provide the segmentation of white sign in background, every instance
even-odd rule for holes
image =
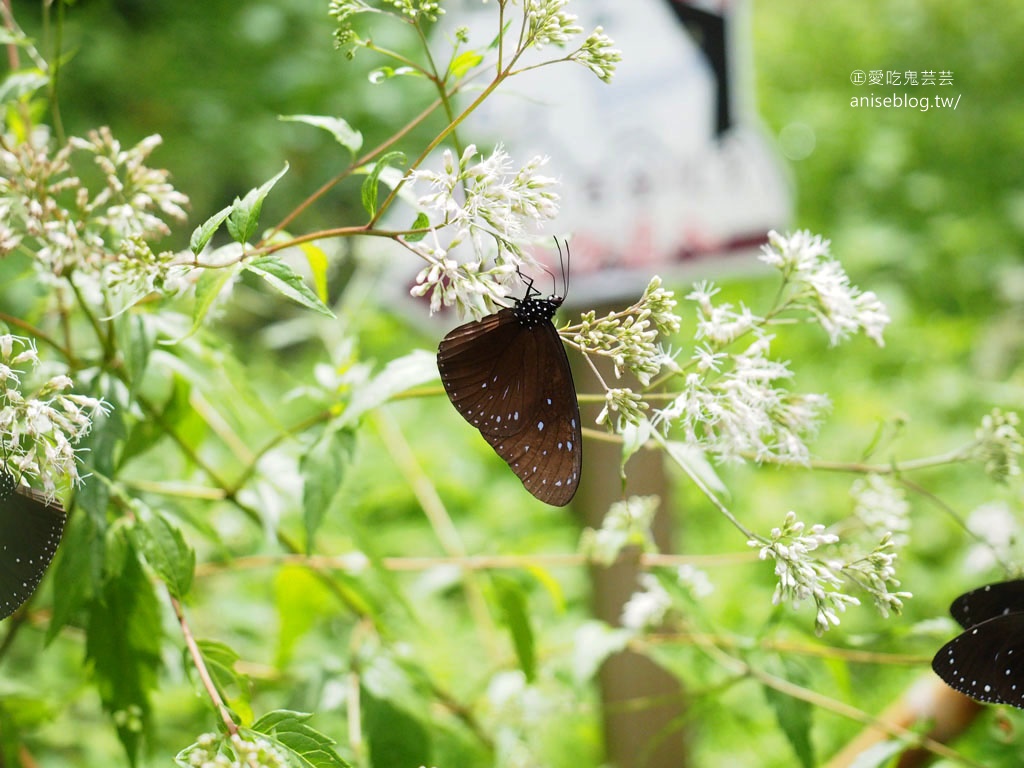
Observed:
[[[722,134],[716,134],[718,83],[705,54],[671,7],[672,0],[579,0],[569,6],[587,33],[600,24],[623,54],[611,84],[604,83],[582,65],[561,62],[507,80],[460,128],[464,143],[475,143],[484,150],[500,141],[518,165],[539,154],[552,158],[544,172],[560,179],[561,212],[550,231],[571,237],[571,301],[575,304],[635,298],[653,274],[686,279],[757,267],[754,254],[770,228],[785,228],[791,215],[792,190],[781,159],[754,115],[748,44],[737,37],[743,6],[736,3],[701,3],[692,7],[724,16],[732,125]],[[495,37],[496,4],[464,0],[445,4],[448,11],[436,32],[451,39],[455,24],[470,28],[470,45],[478,46]],[[558,57],[561,49],[547,47],[523,63]],[[469,88],[461,103],[466,105],[477,93]]]

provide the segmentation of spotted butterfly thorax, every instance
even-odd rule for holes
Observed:
[[[951,605],[950,613],[966,630],[942,647],[932,660],[933,670],[952,688],[980,701],[1012,705],[1024,709],[1024,580],[1012,580],[984,586],[959,596]]]
[[[62,506],[40,492],[21,485],[14,476],[0,468],[0,619],[7,618],[33,594],[51,562],[60,543],[66,518]]]
[[[510,307],[456,328],[441,340],[437,357],[439,373],[447,395],[459,413],[476,429],[517,475],[527,490],[540,500],[559,507],[569,503],[578,488],[582,463],[581,424],[579,409],[567,355],[552,319],[564,298],[554,295],[544,299],[528,280],[526,295]]]

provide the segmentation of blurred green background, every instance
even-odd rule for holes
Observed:
[[[835,412],[812,449],[819,458],[856,460],[882,421],[906,417],[907,425],[887,454],[903,458],[940,453],[969,439],[981,416],[997,405],[1013,411],[1024,403],[1024,158],[1024,45],[1024,5],[1014,0],[864,0],[860,2],[765,0],[748,6],[758,107],[770,133],[785,136],[788,129],[814,136],[813,152],[790,164],[798,200],[793,226],[822,233],[859,286],[878,292],[894,317],[883,350],[861,339],[834,353],[813,329],[786,335],[776,354],[795,363],[797,390],[829,392]],[[422,82],[400,79],[372,87],[366,75],[378,62],[362,53],[352,63],[333,48],[326,1],[79,0],[64,11],[62,50],[69,52],[59,84],[60,122],[69,136],[106,124],[125,145],[157,132],[165,139],[151,164],[171,169],[176,186],[192,198],[192,219],[168,244],[182,248],[193,226],[290,162],[292,168],[265,205],[264,222],[274,221],[349,162],[325,133],[277,120],[279,114],[337,114],[362,131],[371,147],[432,99]],[[576,546],[573,520],[528,503],[518,483],[459,420],[442,396],[392,407],[426,472],[437,484],[471,551],[566,552]],[[916,498],[912,546],[900,558],[903,587],[916,594],[903,618],[881,623],[867,607],[850,612],[826,641],[922,655],[919,666],[862,665],[852,674],[835,666],[817,672],[816,684],[877,713],[921,673],[940,639],[913,635],[914,622],[941,615],[954,595],[999,574],[967,571],[963,533],[940,510]],[[397,478],[386,445],[369,433],[361,437],[357,471],[350,472],[352,518],[371,528],[377,553],[437,554],[407,484]],[[731,506],[752,527],[774,526],[791,507],[807,520],[828,522],[847,514],[849,477],[744,468],[724,471],[733,493]],[[768,709],[739,688],[700,703],[698,764],[713,765],[727,753],[737,766],[790,765],[789,750]],[[952,70],[958,110],[851,109],[852,69]],[[272,585],[216,578],[203,583],[201,630],[215,637],[236,626],[230,641],[256,660],[267,651],[260,628],[271,619],[261,602]],[[709,611],[721,627],[754,634],[771,615],[772,574],[752,566],[710,569],[718,590]],[[326,621],[298,658],[339,664],[321,677],[294,665],[284,676],[267,673],[292,707],[315,709],[343,676],[340,644],[350,629]],[[415,347],[431,348],[435,342],[383,307],[362,301],[341,320],[357,340],[360,357],[380,364]],[[745,551],[735,532],[680,480],[677,490],[679,552]],[[600,740],[588,699],[550,734],[549,765],[596,764]],[[914,478],[962,514],[993,498],[991,489],[973,467],[924,473]],[[184,746],[205,729],[184,684],[161,701],[158,729],[167,749]],[[567,612],[545,602],[537,619],[548,636],[567,640],[588,609],[584,573],[558,572],[568,599]],[[337,188],[296,224],[295,231],[359,223],[358,184]],[[418,649],[454,675],[473,653],[473,633],[453,632],[434,644],[422,637]],[[118,753],[109,730],[80,727],[97,713],[87,700],[67,738],[94,761]],[[311,345],[262,362],[265,372],[279,368],[283,392],[320,352]],[[844,744],[861,726],[829,715],[815,732],[824,756]],[[757,306],[773,296],[773,280],[732,280],[726,282],[727,298]],[[964,748],[990,766],[1017,764],[981,727]],[[465,628],[459,595],[423,586],[440,617]],[[22,24],[46,40],[36,1],[14,0],[14,12]],[[232,318],[243,357],[250,318],[240,309]],[[1020,513],[1019,488],[1009,487],[998,497]],[[59,667],[34,672],[60,691]],[[408,43],[393,31],[380,31],[394,48]],[[337,521],[336,543],[347,541],[346,521]],[[342,733],[328,715],[320,726]],[[438,433],[451,450],[439,456]]]

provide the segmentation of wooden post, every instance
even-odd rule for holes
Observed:
[[[677,678],[643,655],[628,650],[612,656],[604,663],[599,675],[603,711],[606,760],[617,768],[685,768],[689,763],[682,723],[685,710],[684,695]],[[584,444],[584,462],[580,485],[572,505],[583,525],[598,529],[611,504],[623,498],[620,476],[621,448],[618,444],[590,440]],[[655,518],[653,535],[660,552],[670,552],[672,547],[668,492],[661,452],[640,450],[628,462],[627,495],[658,495],[663,500]],[[592,567],[591,573],[595,617],[619,626],[623,605],[638,587],[636,559],[630,560],[627,554],[611,567]],[[584,392],[601,391],[592,373],[577,359],[572,359],[577,390]],[[581,406],[583,425],[592,425],[600,409],[597,405],[585,404]],[[610,365],[601,373],[607,382],[614,378]],[[600,317],[609,308],[596,308]]]

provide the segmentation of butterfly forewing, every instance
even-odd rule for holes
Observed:
[[[439,346],[438,365],[442,382],[451,402],[465,419],[484,434],[507,435],[520,431],[523,427],[522,419],[527,410],[529,393],[526,384],[529,379],[524,367],[530,365],[529,352],[533,340],[523,330],[511,309],[504,309],[479,321],[466,324],[455,329],[444,338]]]
[[[50,563],[60,542],[66,518],[62,507],[37,491],[19,485],[12,475],[0,472],[0,619],[7,618],[30,597],[37,587]]]
[[[1024,708],[1024,613],[1016,612],[991,618],[971,627],[941,648],[934,658],[932,664],[933,670],[951,687],[977,700]]]
[[[445,390],[458,412],[475,427],[519,477],[527,489],[541,501],[560,506],[569,503],[579,483],[582,453],[579,411],[568,360],[559,336],[551,320],[562,299],[535,299],[529,294],[514,306],[454,329],[441,342],[438,353],[438,367]]]
[[[950,607],[950,612],[954,619],[964,628],[969,628],[987,620],[1010,613],[1024,612],[1024,580],[1012,580],[987,585],[963,594],[956,598]]]

